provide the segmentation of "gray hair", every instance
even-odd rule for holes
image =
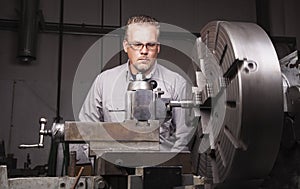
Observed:
[[[138,16],[133,16],[129,18],[126,25],[125,32],[124,40],[127,40],[128,36],[128,29],[129,25],[134,24],[149,24],[155,26],[157,30],[157,37],[159,37],[160,32],[159,28],[160,28],[159,22],[154,18],[146,15],[136,15]]]

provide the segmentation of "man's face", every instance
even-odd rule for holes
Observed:
[[[146,75],[150,73],[153,67],[158,54],[160,50],[160,47],[158,43],[158,36],[157,29],[155,26],[145,23],[141,24],[131,24],[128,29],[127,38],[123,43],[124,50],[128,55],[130,63],[130,69],[132,74],[136,74],[140,72]]]

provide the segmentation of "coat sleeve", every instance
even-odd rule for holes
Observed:
[[[97,76],[97,77],[93,83],[87,95],[85,100],[79,113],[79,119],[80,121],[89,122],[96,122],[103,121],[103,117],[102,98],[102,91],[103,87],[102,78],[101,80],[102,75],[101,74]]]

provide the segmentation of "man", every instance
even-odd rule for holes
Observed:
[[[79,120],[84,121],[122,122],[125,118],[125,96],[129,82],[135,80],[137,74],[141,74],[147,79],[155,80],[158,84],[157,88],[159,88],[165,93],[162,97],[174,100],[180,100],[186,98],[186,81],[183,77],[176,73],[171,71],[157,63],[157,56],[160,51],[160,44],[158,41],[160,32],[159,28],[159,24],[155,19],[148,16],[134,16],[128,20],[123,43],[124,50],[127,54],[129,59],[127,63],[101,73],[94,82],[86,98],[79,115]],[[160,132],[161,150],[169,150],[176,151],[187,150],[187,145],[191,137],[193,128],[191,126],[187,126],[186,122],[185,111],[180,108],[174,108],[172,114],[172,119],[167,121],[161,125]]]

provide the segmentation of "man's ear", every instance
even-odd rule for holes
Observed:
[[[127,53],[128,43],[126,40],[123,40],[123,48],[126,53]]]
[[[161,52],[160,51],[160,44],[158,44],[157,49],[157,53]]]

